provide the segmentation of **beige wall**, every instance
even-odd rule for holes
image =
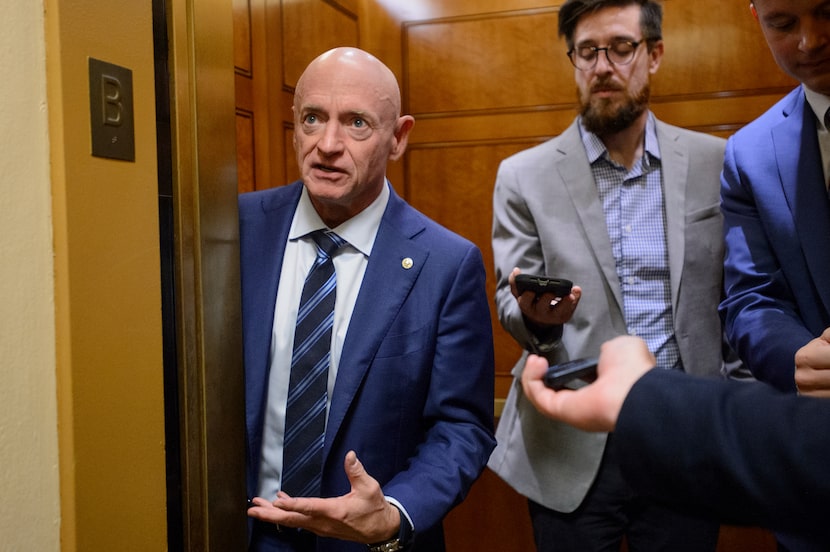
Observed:
[[[150,0],[46,0],[47,75],[51,148],[55,267],[56,357],[60,460],[61,534],[63,551],[136,550],[165,550],[166,537],[161,306],[152,24],[152,8]],[[132,69],[135,118],[135,163],[90,156],[88,56]]]
[[[163,550],[166,546],[165,488],[157,200],[151,8],[150,1],[74,0],[31,0],[5,3],[0,35],[0,128],[3,135],[0,157],[0,359],[0,531],[4,550]],[[132,68],[136,102],[136,163],[94,159],[90,154],[87,55]]]
[[[0,527],[4,550],[59,550],[59,522],[58,453],[56,420],[53,267],[48,135],[46,104],[46,76],[42,2],[38,0],[5,3],[0,21],[0,128],[0,229],[0,379]]]

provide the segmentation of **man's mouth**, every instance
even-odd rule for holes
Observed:
[[[321,164],[314,164],[313,167],[314,169],[330,173],[340,172],[340,170],[334,167],[329,166]]]
[[[801,63],[801,67],[802,67],[808,70],[819,70],[830,66],[830,58],[826,59],[811,60]]]
[[[591,92],[596,94],[597,93],[604,93],[617,92],[622,90],[621,87],[614,84],[607,83],[603,83],[594,86],[591,88]]]

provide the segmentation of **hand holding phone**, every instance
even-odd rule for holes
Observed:
[[[555,278],[544,276],[521,274],[515,275],[515,284],[520,295],[527,291],[532,291],[538,299],[543,293],[550,293],[557,297],[563,297],[571,293],[573,283],[569,280],[561,278]]]
[[[576,379],[582,379],[587,381],[591,381],[596,378],[596,374],[598,358],[582,358],[550,366],[543,379],[546,386],[557,391],[565,388],[567,384]]]

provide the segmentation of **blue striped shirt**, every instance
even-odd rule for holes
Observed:
[[[625,320],[629,334],[643,338],[656,358],[658,367],[682,369],[674,330],[667,244],[665,206],[663,198],[661,159],[653,114],[649,114],[646,129],[644,155],[630,170],[612,161],[602,141],[580,125],[583,140],[604,212],[622,294]]]

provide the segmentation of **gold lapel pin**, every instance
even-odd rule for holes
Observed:
[[[402,260],[401,264],[403,268],[408,270],[412,268],[414,263],[412,259],[408,257],[407,257]]]

